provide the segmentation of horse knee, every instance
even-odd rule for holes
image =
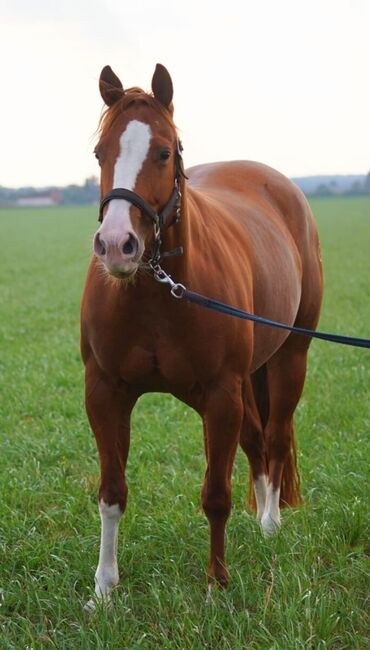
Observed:
[[[211,489],[207,486],[204,486],[201,495],[202,507],[208,519],[227,520],[230,514],[231,508],[231,488],[217,489]]]

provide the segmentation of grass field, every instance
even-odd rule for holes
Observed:
[[[120,585],[115,592],[113,611],[100,610],[90,619],[81,608],[90,595],[97,561],[100,526],[96,497],[99,470],[94,442],[83,409],[83,373],[79,355],[79,301],[93,233],[97,225],[95,208],[0,210],[1,241],[0,272],[1,411],[0,508],[0,649],[120,649],[124,648],[213,649],[364,649],[370,647],[368,610],[369,576],[369,445],[370,416],[369,399],[370,352],[317,341],[312,344],[305,392],[295,417],[305,504],[299,509],[284,512],[281,533],[266,541],[245,506],[247,467],[245,457],[238,453],[234,475],[233,510],[227,533],[231,588],[215,595],[214,602],[205,606],[208,531],[205,517],[199,512],[199,494],[204,468],[201,426],[196,415],[171,397],[152,395],[142,398],[135,411],[128,471],[129,505],[121,525],[119,549]],[[312,204],[319,223],[326,279],[326,293],[320,328],[370,338],[369,252],[370,248],[370,198],[316,200]]]

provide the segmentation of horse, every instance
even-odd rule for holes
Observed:
[[[301,500],[293,417],[303,389],[310,337],[240,320],[174,298],[164,284],[155,280],[170,280],[175,298],[178,285],[171,278],[198,292],[256,314],[301,327],[316,329],[319,317],[323,287],[319,239],[312,212],[302,192],[288,178],[264,164],[248,161],[214,162],[184,170],[180,143],[173,117],[173,83],[165,67],[157,63],[148,94],[138,87],[126,89],[109,65],[103,68],[98,83],[106,107],[100,121],[99,140],[95,150],[101,169],[100,225],[93,238],[93,253],[84,287],[81,311],[81,353],[85,368],[85,405],[99,453],[101,473],[98,498],[101,521],[101,544],[95,579],[94,604],[109,598],[118,581],[117,542],[119,520],[126,507],[128,490],[125,474],[130,438],[130,415],[140,395],[149,392],[170,393],[200,414],[203,423],[206,470],[200,498],[210,529],[209,588],[226,585],[229,578],[225,557],[225,527],[231,511],[231,482],[233,461],[239,443],[250,465],[250,500],[265,535],[273,533],[280,525],[280,507],[298,505]]]

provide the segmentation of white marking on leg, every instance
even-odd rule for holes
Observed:
[[[257,520],[260,521],[264,512],[266,503],[267,485],[267,478],[265,474],[261,474],[254,482],[254,490],[256,502],[257,510]]]
[[[126,128],[120,136],[120,150],[115,163],[113,182],[113,189],[119,187],[134,190],[138,176],[143,166],[149,151],[152,134],[149,124],[137,120],[133,120],[128,123]],[[122,233],[129,232],[133,232],[133,228],[130,217],[129,212],[131,205],[128,201],[112,199],[109,203],[104,218],[103,223],[98,231],[102,235],[103,239],[110,233],[118,239],[122,238]]]
[[[101,520],[101,543],[100,548],[99,561],[95,576],[95,593],[98,598],[104,598],[108,596],[114,586],[118,585],[119,577],[117,558],[117,549],[118,527],[122,513],[117,503],[110,506],[102,500],[99,505]]]
[[[262,529],[265,536],[268,536],[274,533],[279,528],[280,524],[280,511],[279,506],[280,488],[274,489],[272,483],[269,483],[267,487],[267,492],[265,509],[262,516],[261,523]]]
[[[213,597],[214,585],[213,583],[209,583],[208,586],[206,598],[205,603],[206,606],[213,602]]]

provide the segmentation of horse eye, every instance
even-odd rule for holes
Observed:
[[[96,149],[95,151],[94,149],[94,155],[98,162],[99,166],[101,166],[101,159],[99,154]]]
[[[165,161],[169,159],[171,154],[170,150],[166,149],[164,149],[160,151],[159,156],[160,161]]]

